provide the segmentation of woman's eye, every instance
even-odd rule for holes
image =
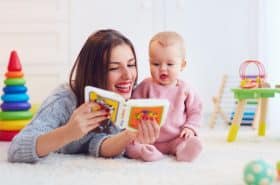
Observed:
[[[109,67],[109,71],[119,70],[118,69],[118,67]]]
[[[152,63],[153,66],[159,66],[159,64],[157,63]]]
[[[128,64],[128,67],[135,67],[137,65],[135,64]]]

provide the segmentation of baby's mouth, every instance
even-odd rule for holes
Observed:
[[[166,80],[168,77],[169,76],[165,74],[161,74],[160,77],[161,80]]]

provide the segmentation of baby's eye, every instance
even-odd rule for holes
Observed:
[[[175,64],[171,63],[166,64],[169,66],[173,66]]]

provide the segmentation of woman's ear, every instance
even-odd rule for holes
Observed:
[[[182,62],[181,67],[181,71],[186,68],[187,64],[187,62],[185,58]]]

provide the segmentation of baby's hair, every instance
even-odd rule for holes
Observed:
[[[186,58],[186,51],[184,40],[182,36],[177,33],[173,31],[162,31],[164,32],[160,32],[153,36],[151,40],[150,39],[149,47],[149,51],[151,51],[151,47],[154,42],[155,42],[161,46],[162,47],[167,47],[173,45],[178,45],[182,53],[182,57],[185,58]]]

